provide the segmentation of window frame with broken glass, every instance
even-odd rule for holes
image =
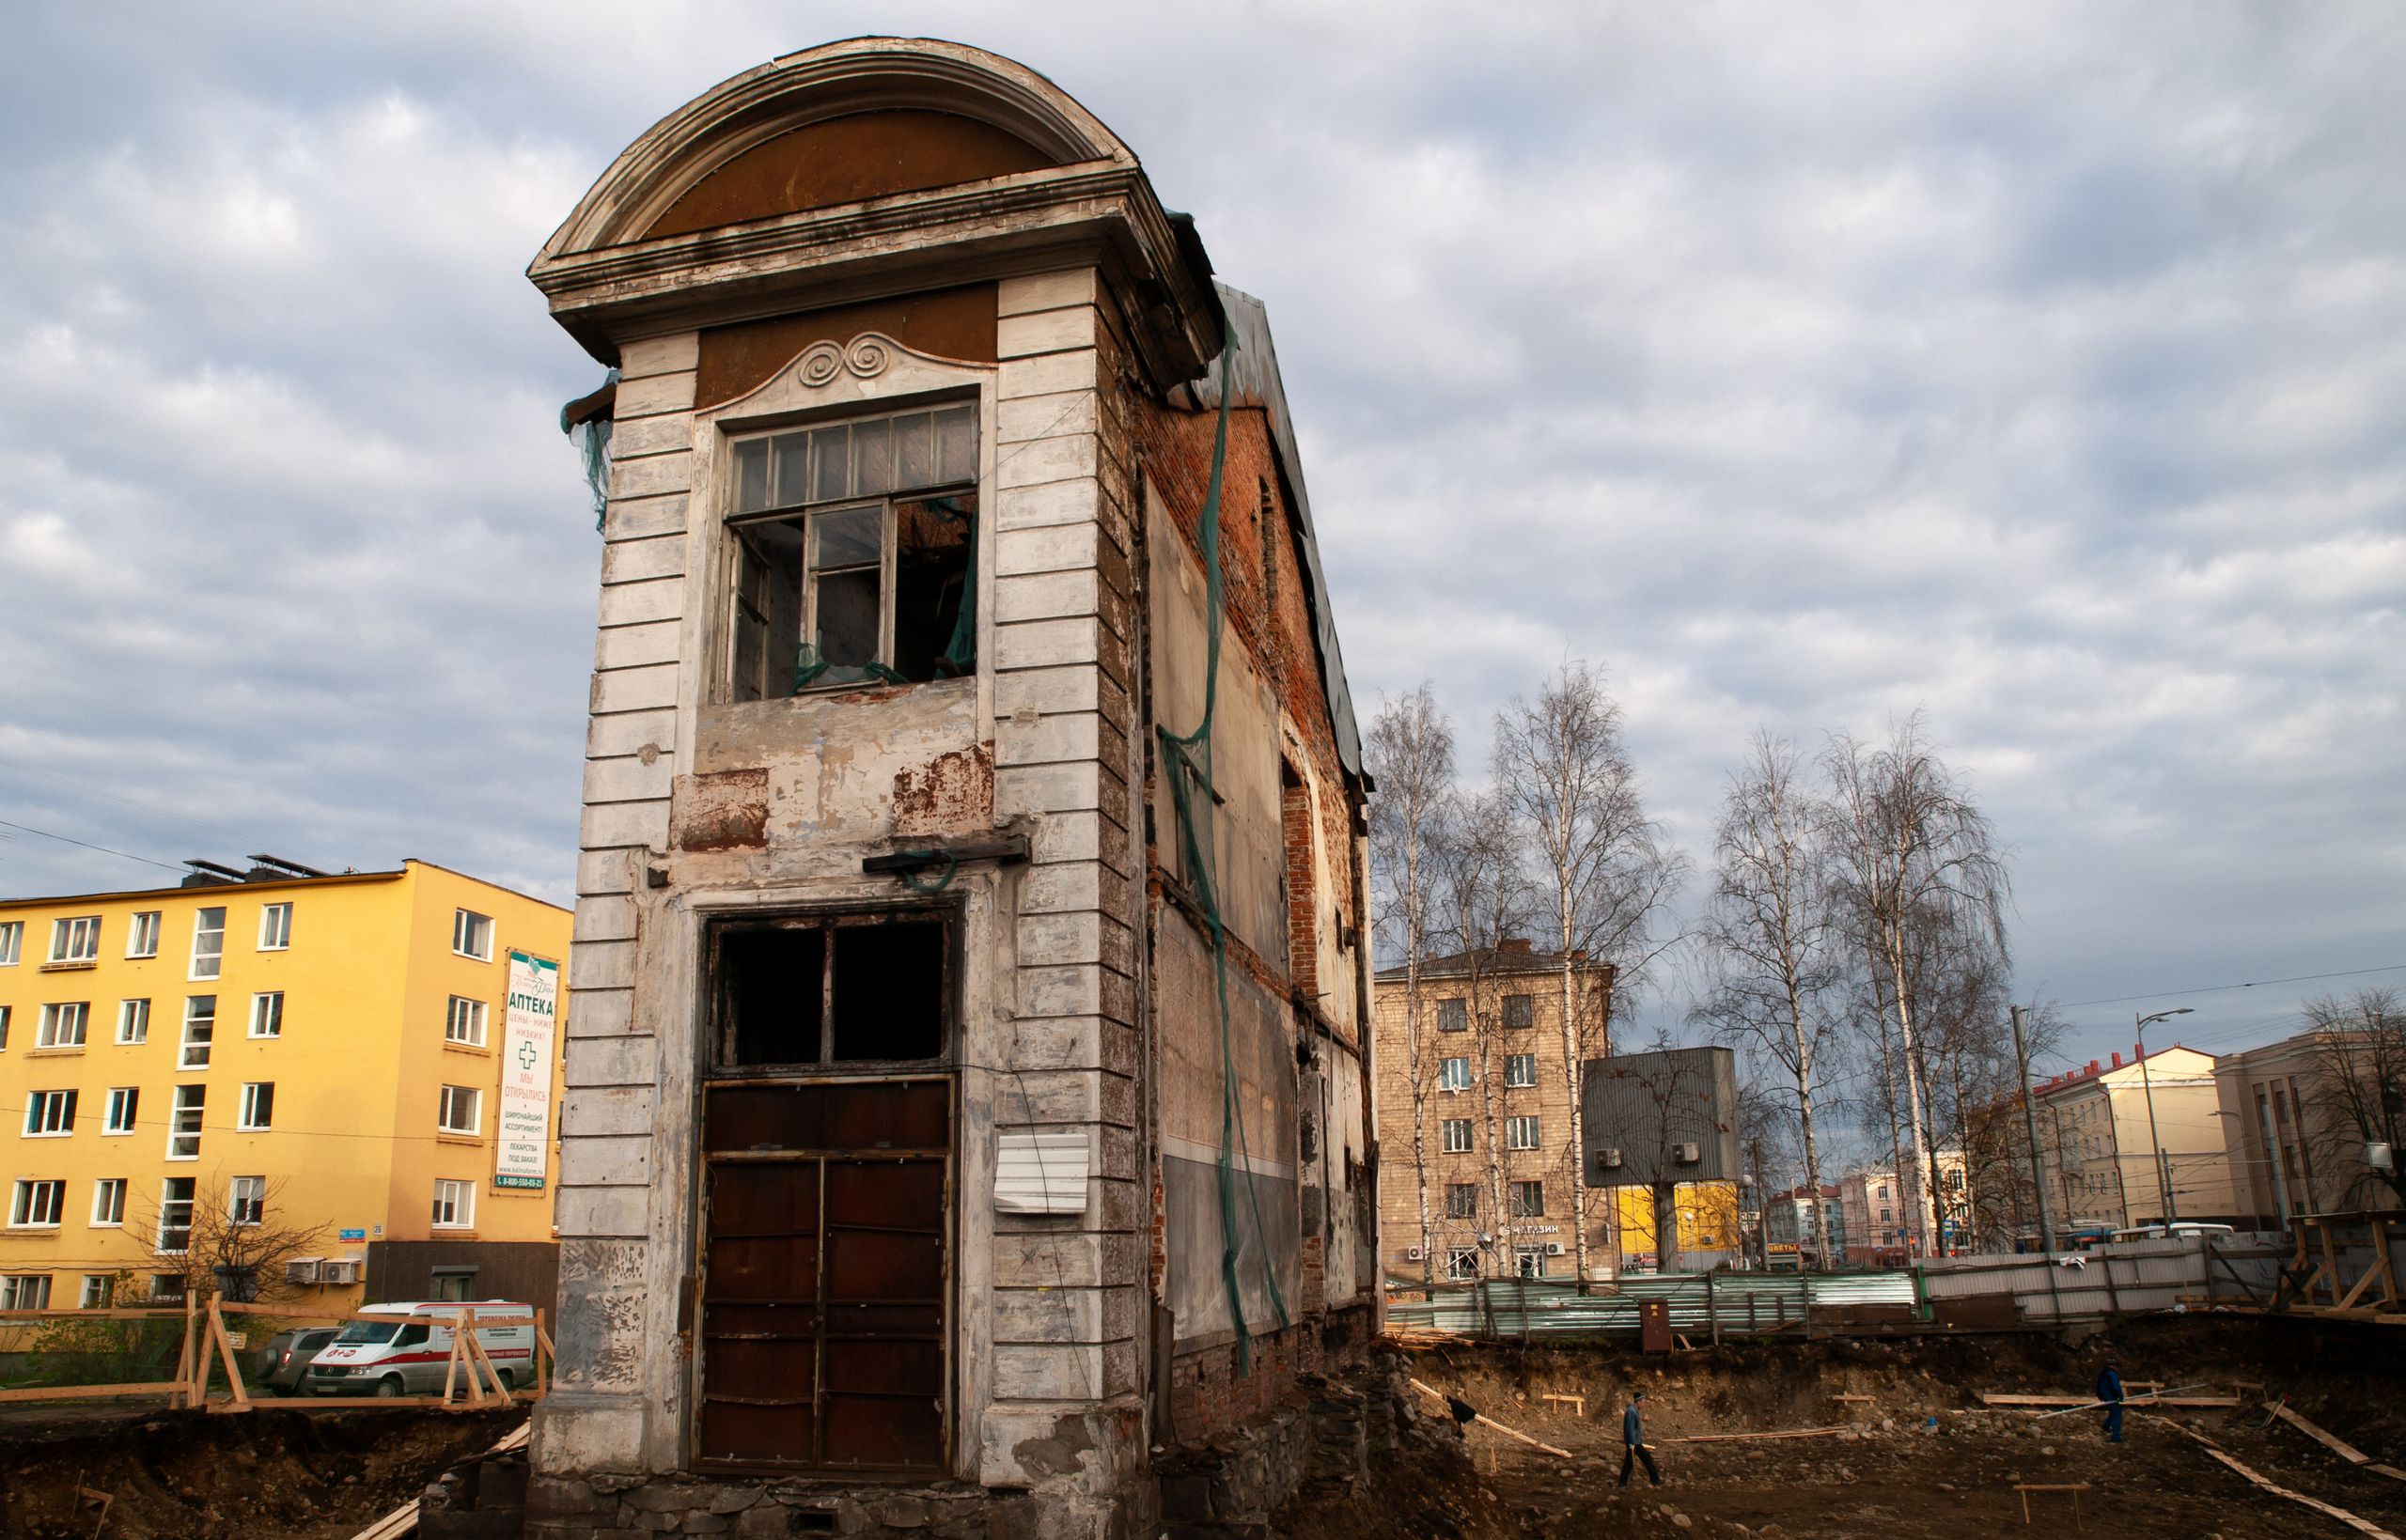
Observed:
[[[979,405],[976,397],[945,397],[764,429],[728,433],[724,698],[740,703],[879,685],[914,685],[976,674],[980,469]]]
[[[963,916],[957,905],[937,904],[805,910],[717,918],[710,926],[706,947],[708,991],[708,1074],[714,1079],[786,1079],[828,1076],[925,1075],[952,1067],[959,1037]],[[921,977],[915,1006],[928,1019],[910,1028],[916,1035],[864,1051],[854,1033],[893,1029],[890,1013],[880,1026],[867,1016],[870,1003],[852,997],[842,976],[846,964],[867,967],[883,991],[892,992],[894,965],[907,962],[898,932],[903,927],[933,929],[920,945],[922,965],[932,964],[933,978]],[[747,975],[758,981],[768,1001],[795,1008],[782,1045],[791,1050],[811,1039],[808,1056],[779,1052],[764,1035],[775,1030],[752,1014],[745,1000]],[[885,931],[890,956],[853,954],[842,942]],[[756,946],[762,955],[745,967],[736,953]],[[799,985],[812,968],[818,975],[805,996]],[[792,956],[769,956],[771,939]],[[876,1003],[889,1012],[899,1003],[885,998]]]

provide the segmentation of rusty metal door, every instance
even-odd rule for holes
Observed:
[[[909,1080],[748,1081],[708,1085],[704,1097],[704,1205],[700,1236],[700,1346],[696,1464],[748,1469],[944,1470],[948,1451],[952,1082],[945,1078]]]

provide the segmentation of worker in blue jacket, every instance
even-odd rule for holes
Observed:
[[[1642,1417],[1643,1391],[1636,1391],[1625,1409],[1622,1422],[1624,1459],[1617,1485],[1625,1488],[1629,1484],[1634,1463],[1642,1461],[1650,1481],[1658,1487],[1663,1484],[1660,1472],[1645,1442]]]
[[[2094,1398],[2107,1407],[2102,1427],[2111,1441],[2121,1442],[2122,1439],[2124,1388],[2115,1361],[2110,1359],[2104,1363],[2094,1388]]]

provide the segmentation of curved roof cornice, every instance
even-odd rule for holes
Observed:
[[[536,265],[639,240],[664,211],[716,167],[770,138],[813,123],[867,110],[914,108],[957,114],[1010,132],[1065,165],[1104,162],[1133,169],[1137,158],[1101,121],[1039,72],[995,54],[954,42],[924,39],[860,38],[789,54],[726,80],[653,125],[617,158],[546,243]]]

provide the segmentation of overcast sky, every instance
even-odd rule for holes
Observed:
[[[1047,72],[1132,143],[1169,205],[1193,210],[1223,277],[1268,301],[1298,422],[1352,685],[1364,707],[1430,678],[1476,756],[1496,705],[1572,655],[1608,667],[1654,810],[1701,857],[1726,771],[1758,723],[1811,745],[1918,708],[2013,848],[2019,993],[2065,1003],[2080,1059],[2128,1045],[2132,1012],[2194,1004],[2182,1039],[2223,1051],[2278,1034],[2303,993],[2406,982],[2406,20],[2392,5],[1339,6],[478,4],[13,7],[0,29],[0,895],[147,885],[190,855],[381,867],[415,855],[561,899],[569,896],[599,543],[555,409],[600,378],[522,277],[539,245],[628,140],[723,77],[779,54],[863,31],[914,31],[992,46]],[[2388,967],[2392,972],[2218,991],[2205,987]]]

